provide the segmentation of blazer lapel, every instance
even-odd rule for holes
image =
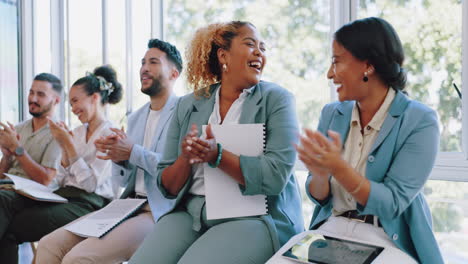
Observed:
[[[137,113],[137,118],[132,124],[128,124],[132,130],[132,134],[130,135],[132,140],[136,139],[135,143],[142,146],[143,145],[146,126],[146,124],[150,109],[150,103],[148,102],[140,109],[141,113]],[[137,169],[138,169],[135,165],[133,167],[127,188],[125,189],[124,193],[128,193],[127,196],[134,191],[135,182]]]
[[[410,101],[405,95],[398,91],[391,105],[387,116],[385,119],[377,138],[372,147],[369,153],[371,153],[377,148],[381,145],[392,129],[395,124],[397,120],[406,109]]]
[[[136,144],[143,145],[145,129],[148,116],[150,109],[150,103],[146,103],[142,109],[142,113],[138,115],[137,119],[135,123],[136,124],[130,124],[128,125],[133,125],[136,126],[132,128],[134,131],[134,138],[136,138]]]
[[[256,119],[258,113],[260,112],[262,107],[260,103],[263,97],[262,90],[262,82],[259,82],[253,90],[251,94],[249,94],[243,104],[242,108],[241,118],[240,116],[239,122],[243,124],[257,123],[258,122],[257,117]]]
[[[161,114],[160,119],[158,122],[157,127],[155,133],[153,137],[153,141],[150,149],[152,150],[156,150],[162,133],[167,124],[170,119],[171,115],[171,112],[175,106],[177,101],[177,97],[175,95],[171,94],[162,110]]]
[[[354,106],[354,101],[347,101],[342,103],[341,103],[336,107],[337,114],[333,115],[333,119],[331,121],[329,129],[334,131],[340,134],[342,145],[344,146],[345,141],[347,137],[348,132],[349,132],[351,116],[352,114],[352,110]],[[327,133],[327,131],[323,132]]]
[[[200,96],[194,100],[193,105],[193,110],[190,116],[189,123],[188,122],[187,132],[191,129],[192,124],[196,124],[199,132],[199,137],[202,133],[202,126],[207,124],[215,103],[215,97],[216,91],[220,86],[220,84],[213,84],[210,89],[210,97],[208,98]]]

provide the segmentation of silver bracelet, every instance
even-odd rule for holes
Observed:
[[[357,187],[351,192],[349,193],[352,195],[356,194],[361,188],[365,180],[365,179],[363,176]]]

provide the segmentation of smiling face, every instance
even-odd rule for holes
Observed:
[[[364,81],[363,83],[364,72],[369,71],[369,65],[364,61],[360,61],[341,45],[337,41],[333,41],[332,50],[333,54],[332,59],[332,63],[327,73],[327,77],[332,80],[337,90],[339,101],[355,100],[360,101],[369,94],[368,86]]]
[[[97,92],[91,95],[87,95],[83,86],[84,85],[75,85],[71,87],[69,94],[70,102],[72,111],[78,118],[82,123],[88,123],[96,114],[98,104],[100,101],[100,97]]]
[[[253,27],[249,25],[246,25],[238,29],[238,35],[232,39],[231,46],[228,51],[221,49],[218,52],[218,57],[221,64],[226,64],[227,70],[222,73],[222,81],[233,82],[242,89],[249,88],[255,85],[260,81],[263,69],[266,63],[265,48],[265,44],[261,39],[257,30]]]
[[[28,96],[29,113],[35,117],[42,117],[50,113],[53,108],[59,101],[59,95],[53,90],[51,82],[44,81],[34,80],[31,86]]]
[[[150,96],[155,96],[159,94],[165,87],[169,87],[169,83],[171,72],[175,67],[172,62],[169,61],[165,52],[162,51],[157,48],[150,48],[146,53],[144,58],[143,58],[140,70],[141,90],[144,93]]]

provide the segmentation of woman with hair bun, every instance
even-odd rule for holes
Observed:
[[[72,131],[69,130],[63,122],[48,121],[52,135],[59,144],[62,150],[61,165],[54,180],[58,187],[55,193],[68,199],[68,203],[61,204],[46,202],[39,202],[31,199],[25,200],[24,208],[19,209],[12,221],[6,234],[1,242],[1,249],[2,263],[17,263],[17,244],[25,242],[37,241],[49,233],[82,216],[105,206],[109,201],[115,197],[111,181],[111,160],[101,160],[96,157],[97,152],[93,141],[102,136],[110,135],[112,125],[105,115],[104,107],[109,103],[118,103],[122,97],[122,86],[117,80],[116,72],[110,66],[106,65],[96,68],[93,72],[77,80],[72,86],[69,93],[69,99],[72,111],[83,124]]]
[[[69,131],[63,122],[59,123],[49,120],[49,124],[53,135],[60,145],[62,149],[62,160],[59,174],[57,175],[56,182],[61,186],[72,186],[88,193],[93,193],[106,199],[112,199],[115,195],[113,192],[111,181],[111,162],[102,160],[96,158],[97,151],[94,145],[95,139],[112,134],[111,128],[113,127],[112,123],[108,120],[105,114],[105,106],[108,104],[116,104],[122,99],[122,89],[121,85],[117,80],[116,71],[109,65],[105,65],[96,68],[93,73],[88,73],[73,84],[69,92],[69,99],[72,111],[83,124],[72,131]]]
[[[391,25],[383,19],[372,17],[354,21],[341,27],[334,35],[332,61],[327,75],[336,87],[339,101],[326,105],[322,111],[317,131],[305,130],[298,147],[299,157],[310,171],[305,190],[316,206],[309,229],[317,229],[330,233],[399,249],[407,254],[407,262],[444,263],[432,230],[431,214],[422,191],[433,167],[439,144],[439,132],[436,112],[428,107],[407,97],[402,91],[406,82],[406,74],[403,68],[404,54],[400,39]]]
[[[134,256],[130,259],[130,263],[205,263],[265,263],[290,237],[303,230],[301,211],[301,201],[293,171],[296,153],[291,143],[297,141],[297,124],[293,95],[278,85],[260,80],[266,62],[265,45],[255,27],[247,22],[234,21],[227,23],[212,24],[197,31],[187,51],[187,76],[194,93],[182,97],[177,106],[167,134],[165,154],[158,166],[158,187],[167,198],[176,200],[176,206],[171,212],[161,217]],[[203,162],[222,170],[239,184],[239,191],[244,195],[262,194],[267,196],[268,214],[260,216],[207,220],[206,212]],[[219,147],[209,125],[230,124],[244,124],[263,123],[266,129],[266,145],[264,153],[258,156],[235,155],[230,150]],[[202,132],[202,125],[208,125],[207,129]],[[226,204],[227,209],[233,205]]]

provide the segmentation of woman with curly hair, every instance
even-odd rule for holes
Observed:
[[[266,62],[265,47],[255,27],[247,22],[232,21],[228,23],[212,24],[197,31],[187,52],[188,81],[195,92],[180,99],[169,128],[163,160],[158,164],[158,187],[167,198],[176,200],[175,208],[160,219],[129,263],[264,263],[292,236],[303,230],[299,191],[293,172],[296,154],[291,142],[296,142],[298,128],[295,113],[293,95],[276,84],[259,81]],[[222,170],[237,182],[243,195],[253,195],[262,194],[267,196],[268,214],[260,216],[207,220],[206,212],[203,162]],[[244,124],[264,122],[266,129],[266,145],[264,153],[259,156],[238,156],[226,149],[220,148],[209,125],[230,124]],[[207,124],[207,128],[202,135],[201,127]]]

